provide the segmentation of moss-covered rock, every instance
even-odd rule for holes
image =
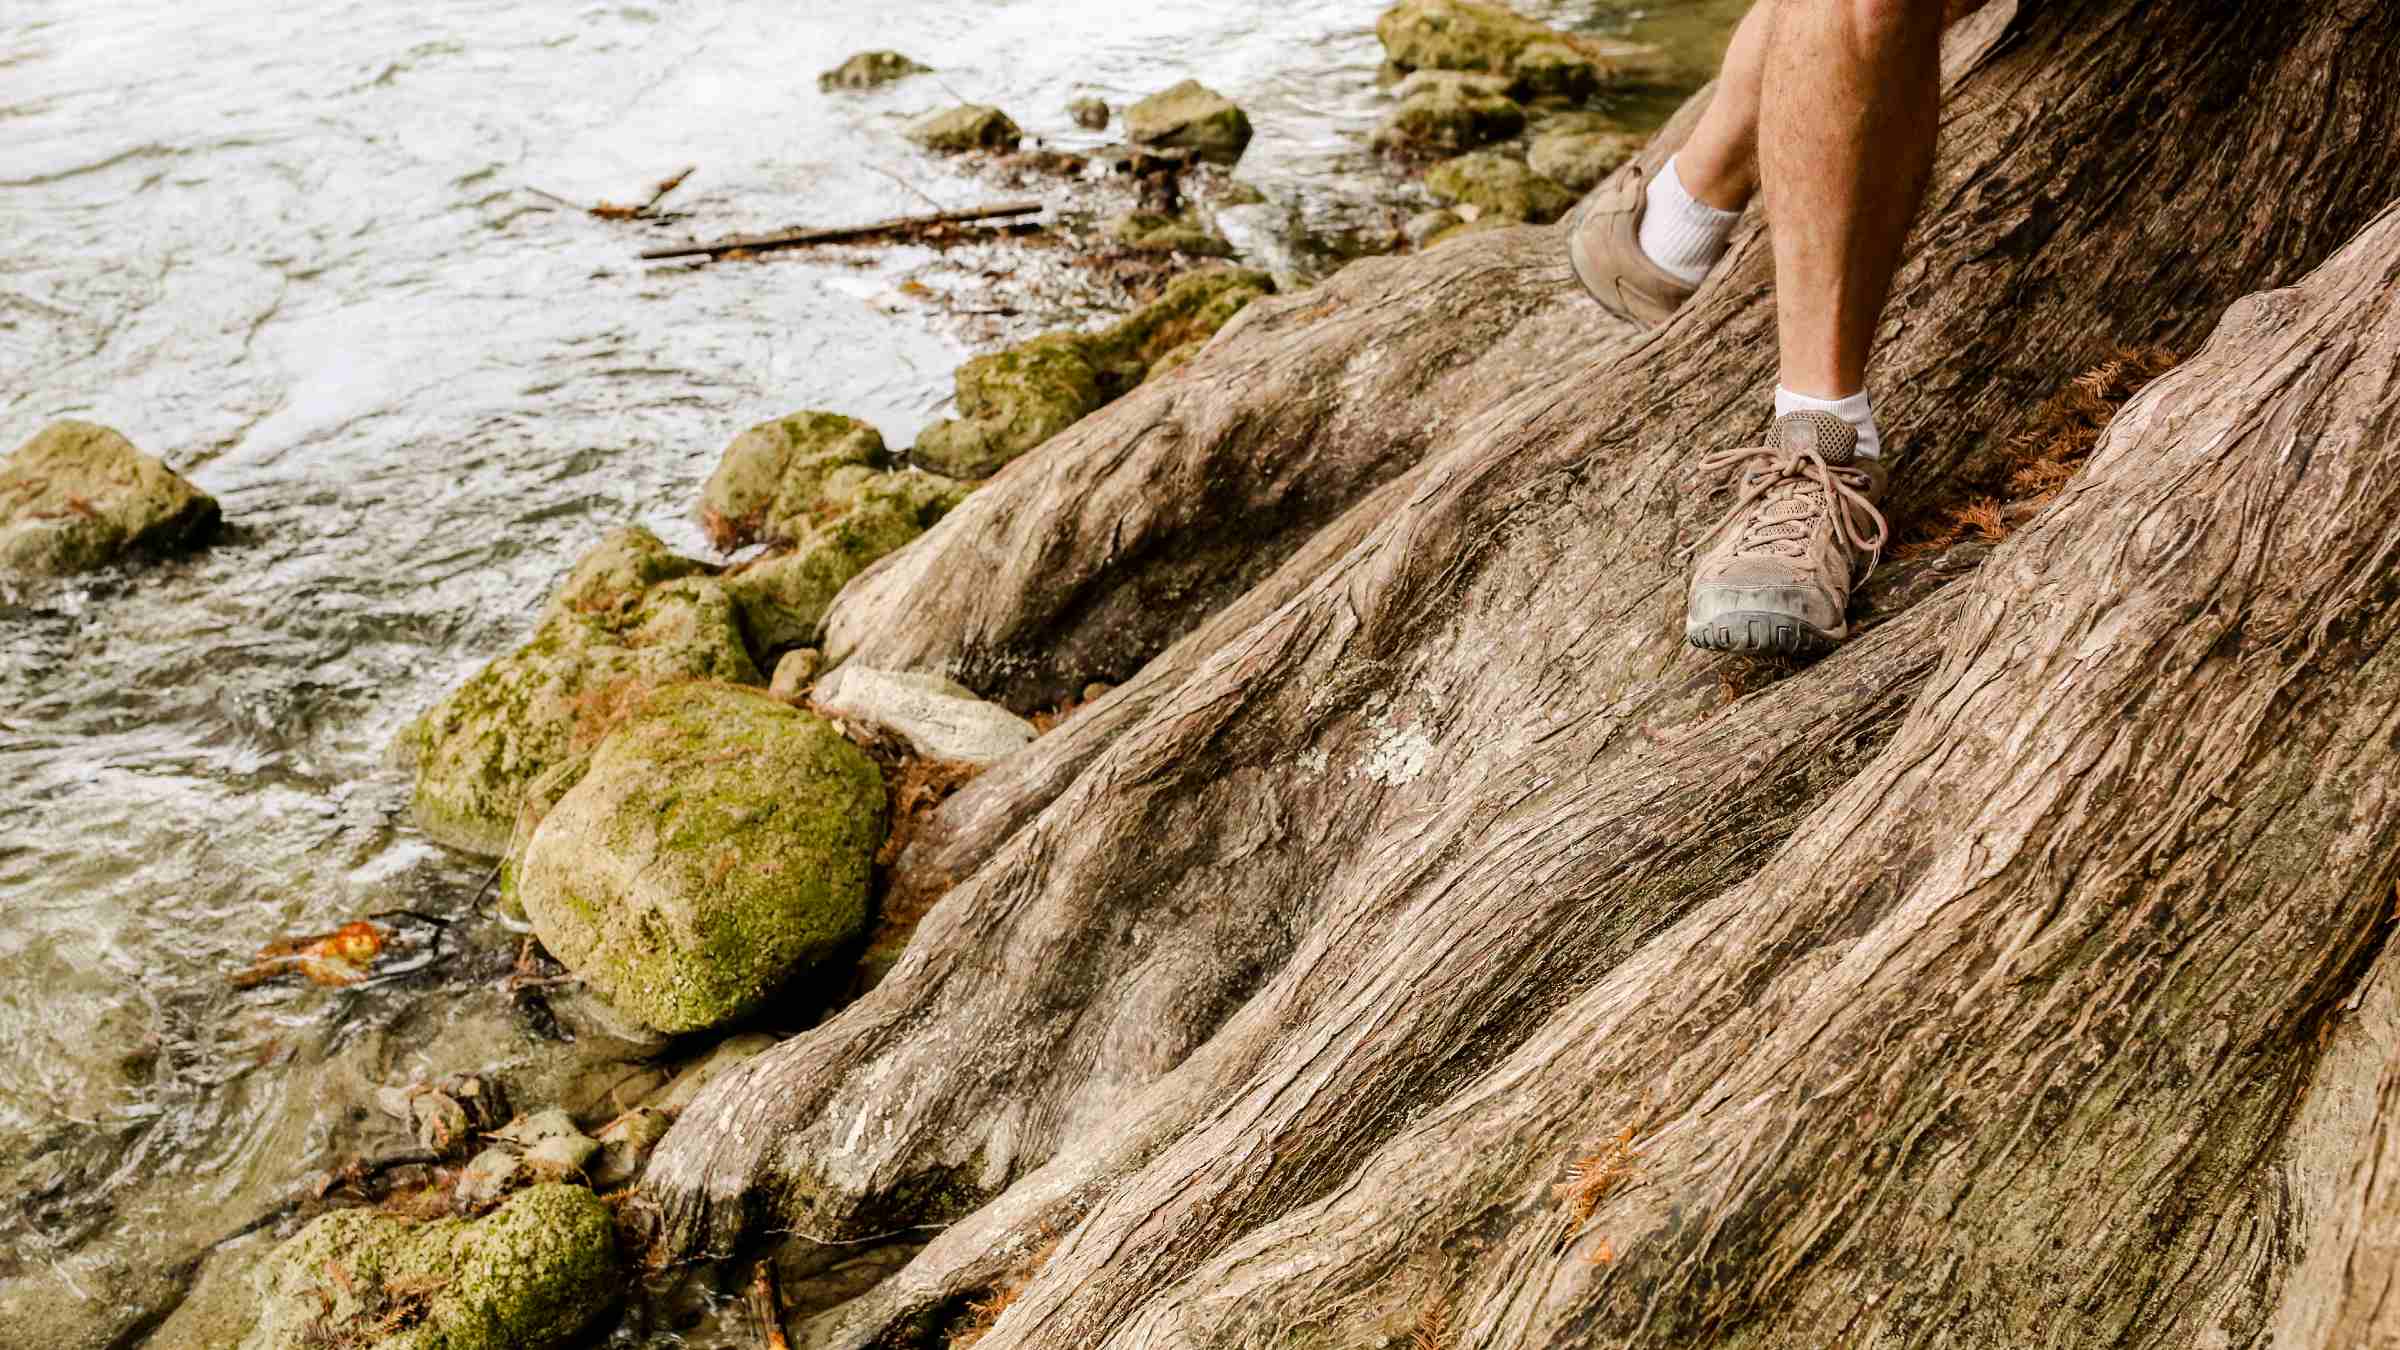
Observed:
[[[752,426],[729,444],[702,490],[699,508],[700,521],[715,546],[727,552],[760,540],[794,540],[823,520],[822,491],[826,475],[846,466],[878,467],[888,459],[882,437],[871,425],[857,419],[829,412],[804,411]]]
[[[1441,162],[1426,173],[1426,187],[1442,201],[1467,204],[1478,208],[1478,219],[1496,217],[1510,221],[1544,223],[1555,220],[1574,204],[1577,195],[1510,156],[1494,152],[1477,152]]]
[[[910,457],[930,469],[957,478],[984,478],[1116,396],[1142,382],[1154,362],[1176,348],[1208,337],[1250,302],[1274,290],[1267,273],[1237,268],[1211,268],[1184,274],[1154,301],[1101,332],[1051,334],[968,362],[956,375],[958,419],[935,423],[922,434]]]
[[[1095,96],[1083,96],[1069,100],[1068,109],[1071,118],[1078,126],[1090,130],[1101,130],[1107,128],[1112,116],[1112,110],[1106,101]]]
[[[1252,125],[1240,106],[1193,80],[1185,80],[1166,90],[1139,101],[1127,108],[1124,115],[1127,137],[1136,144],[1188,149],[1200,158],[1228,165],[1237,162],[1253,136]]]
[[[930,72],[931,68],[895,51],[879,50],[856,53],[838,66],[819,75],[818,86],[823,91],[865,89],[886,84],[917,74]]]
[[[610,719],[652,688],[695,679],[760,684],[732,595],[697,562],[676,556],[647,530],[617,530],[582,560],[549,603],[533,635],[521,648],[493,662],[410,725],[401,736],[400,755],[415,766],[415,816],[431,836],[454,847],[494,855],[507,843],[527,786],[595,741]]]
[[[1526,126],[1526,110],[1503,93],[1493,91],[1474,78],[1443,72],[1424,72],[1403,83],[1401,101],[1374,135],[1375,143],[1386,149],[1430,153],[1454,153],[1518,135]]]
[[[588,1190],[565,1185],[542,1185],[519,1191],[484,1219],[416,1223],[370,1210],[345,1210],[317,1219],[270,1255],[252,1275],[260,1297],[259,1315],[239,1350],[299,1350],[327,1345],[351,1345],[374,1350],[543,1350],[568,1344],[614,1301],[621,1288],[621,1265],[609,1210]]]
[[[874,764],[827,722],[751,689],[696,683],[655,693],[601,742],[582,776],[533,832],[517,880],[518,898],[545,947],[617,1009],[660,1031],[678,1034],[740,1019],[795,981],[805,984],[866,929],[870,864],[885,830],[883,784]]]
[[[1529,43],[1517,54],[1513,63],[1514,91],[1528,98],[1552,97],[1580,101],[1600,92],[1610,72],[1596,56],[1564,41],[1549,39]]]
[[[217,502],[107,426],[64,419],[49,425],[0,461],[0,571],[60,576],[90,571],[135,554],[161,555],[206,542],[221,518]]]
[[[957,418],[934,423],[923,431],[911,453],[914,461],[941,474],[964,479],[981,479],[1102,405],[1105,400],[1085,334],[1049,334],[966,362],[954,376]]]
[[[835,592],[875,561],[915,539],[961,501],[969,490],[964,483],[934,474],[902,472],[873,473],[851,468],[835,472],[819,491],[817,521],[796,533],[788,550],[759,561],[724,578],[752,650],[761,658],[780,649],[814,641]]]
[[[970,104],[933,112],[911,122],[902,132],[908,139],[929,150],[939,153],[961,153],[975,151],[1014,151],[1021,141],[1022,132],[1016,123],[996,107]]]
[[[1655,79],[1667,70],[1665,53],[1653,45],[1560,32],[1499,5],[1473,0],[1403,0],[1379,18],[1376,31],[1390,61],[1401,68],[1488,72],[1509,76],[1519,93],[1565,93],[1569,89],[1542,86],[1562,82],[1579,86],[1587,67],[1591,84],[1582,94],[1604,85]]]
[[[1588,191],[1640,151],[1645,139],[1637,134],[1618,131],[1565,131],[1536,135],[1528,157],[1528,167],[1576,194]]]
[[[1235,251],[1230,243],[1191,218],[1150,211],[1132,211],[1111,219],[1105,228],[1109,236],[1125,246],[1142,252],[1177,253],[1210,257],[1232,257]]]

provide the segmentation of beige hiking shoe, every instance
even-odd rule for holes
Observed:
[[[1662,323],[1698,290],[1661,269],[1643,251],[1637,238],[1646,202],[1647,183],[1640,174],[1624,174],[1602,188],[1579,209],[1568,230],[1568,253],[1576,274],[1588,292],[1610,313],[1645,329]]]
[[[1777,419],[1771,445],[1718,451],[1699,461],[1703,476],[1733,475],[1737,500],[1693,568],[1687,606],[1687,641],[1701,648],[1732,652],[1802,654],[1825,651],[1849,636],[1847,617],[1851,588],[1877,563],[1890,531],[1875,503],[1886,481],[1880,463],[1856,456],[1857,430],[1839,417],[1823,412],[1799,412]]]

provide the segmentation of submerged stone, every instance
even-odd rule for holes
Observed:
[[[1157,360],[1179,347],[1209,337],[1250,302],[1274,291],[1268,274],[1250,269],[1213,268],[1186,273],[1159,297],[1100,333],[1055,333],[969,361],[955,375],[959,418],[935,423],[921,435],[910,457],[922,465],[958,478],[983,478],[1140,382]]]
[[[399,752],[415,766],[415,817],[431,836],[450,846],[490,855],[504,848],[529,785],[597,740],[609,721],[653,688],[694,679],[759,684],[732,595],[697,562],[676,556],[647,530],[628,528],[614,532],[582,560],[546,608],[533,636],[519,649],[494,661],[410,725],[402,734]]]
[[[895,51],[878,50],[857,53],[838,66],[819,75],[818,84],[821,90],[830,91],[840,89],[854,90],[875,87],[917,74],[930,72],[931,68]]]
[[[395,1350],[546,1350],[573,1342],[619,1295],[621,1267],[609,1211],[588,1189],[552,1184],[518,1191],[485,1218],[418,1223],[366,1209],[345,1210],[316,1219],[262,1262],[252,1277],[260,1298],[257,1317],[239,1350],[298,1350],[332,1344]]]
[[[818,683],[814,701],[828,712],[880,727],[902,737],[917,754],[945,761],[987,765],[1032,742],[1038,734],[1033,724],[951,680],[927,673],[878,670],[853,664],[840,667]]]
[[[1126,136],[1138,145],[1182,147],[1202,158],[1230,166],[1239,159],[1253,136],[1252,125],[1240,106],[1194,80],[1186,80],[1125,109]]]
[[[1517,160],[1496,152],[1479,152],[1444,161],[1426,172],[1426,186],[1438,199],[1475,206],[1478,220],[1496,217],[1508,221],[1542,223],[1552,222],[1574,205],[1577,195]]]
[[[779,991],[827,975],[833,958],[865,931],[871,858],[883,839],[885,802],[880,772],[827,722],[754,690],[692,683],[654,693],[600,743],[582,776],[531,833],[515,889],[544,947],[620,1011],[670,1035],[718,1026],[756,1010]]]
[[[215,531],[221,517],[217,502],[112,429],[88,422],[62,419],[32,436],[0,463],[0,570],[43,575],[67,575],[94,570],[134,554],[163,555],[202,543]]]
[[[1068,105],[1068,111],[1073,121],[1079,126],[1089,130],[1101,130],[1107,127],[1111,119],[1112,111],[1108,103],[1097,97],[1086,96],[1073,99]]]
[[[1017,124],[997,108],[986,105],[962,105],[926,114],[909,124],[902,134],[922,147],[940,153],[961,153],[975,151],[1014,151],[1020,143],[1023,134]]]

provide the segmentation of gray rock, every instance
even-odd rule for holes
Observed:
[[[1184,147],[1207,160],[1229,165],[1237,162],[1252,137],[1252,126],[1243,110],[1221,95],[1192,80],[1187,80],[1138,102],[1125,111],[1127,138],[1140,145]]]
[[[1073,121],[1079,126],[1091,130],[1105,129],[1109,124],[1112,113],[1109,105],[1100,98],[1087,96],[1071,100],[1067,108]]]
[[[917,74],[930,72],[931,68],[893,50],[859,52],[835,68],[819,75],[818,84],[821,90],[854,90],[875,87]]]
[[[773,696],[789,701],[796,698],[813,684],[824,666],[822,652],[813,648],[799,648],[784,653],[776,665],[769,691]]]
[[[762,1032],[748,1032],[729,1037],[716,1046],[704,1057],[684,1067],[645,1105],[671,1115],[684,1110],[711,1082],[778,1044],[776,1037]]]
[[[951,680],[928,674],[885,671],[847,664],[819,681],[814,701],[827,711],[885,728],[905,738],[919,754],[935,759],[987,765],[1032,742],[1038,733],[1030,723]]]
[[[69,420],[50,424],[0,462],[0,570],[59,576],[90,571],[134,554],[164,554],[205,542],[219,524],[219,505],[154,457],[141,452],[116,431],[91,423]]]
[[[669,1127],[670,1117],[662,1111],[651,1108],[638,1108],[619,1117],[601,1129],[597,1137],[600,1153],[587,1170],[593,1186],[605,1189],[628,1184],[637,1178],[650,1155]]]
[[[903,133],[910,140],[931,151],[948,154],[975,151],[1014,151],[1020,143],[1023,134],[1017,124],[997,108],[986,105],[962,105],[928,114],[907,125]]]
[[[453,1190],[453,1205],[460,1214],[472,1216],[496,1206],[506,1195],[531,1181],[532,1175],[517,1151],[511,1148],[496,1146],[481,1151],[461,1170]]]
[[[503,1127],[492,1131],[493,1137],[529,1149],[551,1139],[581,1136],[581,1131],[570,1114],[555,1105],[516,1118]]]
[[[598,1142],[578,1132],[544,1139],[526,1150],[523,1161],[528,1169],[544,1179],[559,1180],[586,1179],[590,1166],[599,1155],[601,1147]]]

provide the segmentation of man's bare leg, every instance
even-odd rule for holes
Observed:
[[[1732,34],[1710,101],[1693,130],[1674,157],[1683,187],[1696,199],[1719,210],[1741,211],[1758,187],[1758,127],[1769,40],[1778,0],[1764,0],[1753,5]]]
[[[1759,174],[1775,259],[1780,366],[1775,433],[1766,447],[1718,447],[1701,462],[1729,476],[1738,493],[1734,506],[1694,565],[1687,603],[1686,640],[1704,648],[1751,653],[1819,652],[1847,638],[1850,594],[1861,569],[1878,557],[1888,533],[1876,504],[1884,484],[1880,439],[1863,383],[1870,346],[1931,167],[1937,125],[1943,0],[1772,0],[1757,137]]]
[[[1821,401],[1862,394],[1868,353],[1911,222],[1920,204],[1932,164],[1939,110],[1939,56],[1943,0],[1774,0],[1774,23],[1766,44],[1758,159],[1776,265],[1782,388]]]

